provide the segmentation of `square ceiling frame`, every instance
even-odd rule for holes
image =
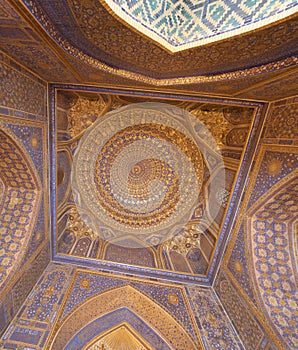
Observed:
[[[220,266],[227,243],[229,239],[242,198],[244,193],[248,178],[249,171],[253,165],[252,160],[257,150],[258,143],[261,135],[268,107],[267,103],[245,100],[214,97],[191,94],[134,90],[132,89],[111,88],[92,86],[61,84],[49,84],[48,104],[49,108],[49,164],[49,198],[50,218],[49,223],[52,261],[59,263],[66,263],[97,271],[113,273],[129,276],[136,276],[154,280],[165,280],[182,284],[189,283],[198,284],[202,286],[212,286]],[[57,93],[59,90],[77,92],[116,94],[129,96],[164,100],[187,101],[200,103],[217,104],[221,104],[254,108],[256,109],[254,120],[253,120],[236,178],[234,187],[219,235],[217,246],[207,276],[194,275],[150,268],[133,265],[128,265],[110,261],[71,256],[58,253],[57,248],[57,141],[57,118],[56,111]]]

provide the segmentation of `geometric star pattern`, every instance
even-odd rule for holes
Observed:
[[[298,315],[297,311],[298,305],[297,282],[295,275],[295,264],[292,259],[293,251],[293,245],[291,237],[291,228],[292,224],[297,218],[298,209],[297,205],[298,183],[297,175],[278,192],[257,209],[251,219],[251,229],[252,233],[251,242],[251,251],[253,259],[254,271],[259,293],[271,320],[284,340],[290,348],[297,348],[298,344],[298,336],[297,332],[298,322]]]
[[[224,0],[210,0],[206,1],[198,0],[167,0],[163,1],[153,0],[105,0],[106,3],[115,14],[139,31],[153,39],[173,52],[187,48],[205,44],[211,41],[221,40],[220,39],[251,30],[285,17],[293,13],[297,10],[298,3],[297,0],[263,0],[259,1],[253,0],[238,0],[234,1]]]
[[[8,277],[11,277],[13,272],[17,269],[21,258],[24,253],[30,237],[40,201],[40,184],[34,166],[29,159],[29,157],[19,146],[10,135],[6,134],[5,130],[0,130],[0,173],[1,179],[0,184],[2,188],[0,191],[0,255],[0,286],[3,288]]]

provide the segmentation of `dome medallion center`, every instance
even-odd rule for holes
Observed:
[[[153,235],[161,240],[166,239],[189,221],[197,204],[199,195],[202,189],[204,174],[204,161],[199,145],[199,139],[196,130],[205,127],[199,120],[179,108],[164,104],[148,103],[141,103],[118,109],[107,114],[92,125],[86,132],[80,142],[75,155],[72,172],[72,183],[74,196],[78,209],[83,213],[82,217],[88,217],[88,225],[97,233],[105,238],[115,239],[124,235],[132,235],[147,241]]]

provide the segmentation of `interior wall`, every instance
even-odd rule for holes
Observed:
[[[14,320],[2,339],[2,346],[12,347],[17,346],[25,346],[36,349],[61,349],[65,346],[76,349],[81,348],[89,341],[121,323],[126,322],[155,349],[170,349],[174,348],[201,349],[199,332],[184,291],[182,287],[154,282],[147,282],[133,278],[127,278],[81,270],[70,266],[50,263],[31,294],[24,304],[21,312]]]
[[[199,328],[204,348],[208,350],[214,349],[243,350],[243,345],[240,338],[235,330],[224,309],[221,302],[212,288],[201,288],[194,286],[187,288],[187,294],[195,317]]]
[[[293,203],[296,199],[298,158],[297,154],[298,136],[298,97],[271,103],[264,131],[245,192],[239,218],[235,224],[222,266],[214,285],[217,296],[209,289],[189,288],[183,292],[170,292],[169,287],[151,288],[149,283],[144,283],[141,292],[162,306],[186,328],[191,318],[192,333],[198,327],[205,348],[220,346],[226,349],[241,349],[243,342],[245,349],[292,348],[297,346],[297,319],[295,315],[297,284],[297,209]],[[47,85],[4,54],[0,54],[1,77],[0,112],[0,126],[17,140],[32,163],[43,190],[35,224],[16,272],[1,291],[0,326],[2,333],[16,315],[1,341],[16,347],[26,344],[37,349],[43,349],[51,331],[60,325],[65,314],[96,293],[102,293],[101,285],[106,289],[125,284],[112,277],[106,286],[99,277],[89,278],[93,273],[78,272],[73,268],[51,263],[40,281],[36,283],[48,264],[50,257],[47,230],[47,152],[46,135],[47,131],[46,104]],[[182,298],[189,311],[185,316],[178,293],[186,293],[190,299]],[[4,249],[1,258],[2,262],[9,252]],[[257,241],[261,236],[266,238],[265,243]],[[277,248],[270,251],[270,243]],[[9,240],[8,236],[2,236],[2,240]],[[229,323],[225,310],[233,324]],[[276,242],[274,237],[279,237],[280,241]],[[271,259],[272,263],[262,264]],[[97,278],[99,282],[91,282]],[[134,282],[140,286],[142,282]],[[34,291],[29,294],[35,284]],[[240,336],[240,341],[234,329]],[[76,294],[79,289],[81,294]],[[22,304],[22,309],[17,313]]]
[[[169,349],[219,349],[242,350],[243,346],[237,334],[217,296],[211,288],[194,287],[151,281],[147,281],[133,277],[126,277],[79,269],[69,265],[50,263],[31,293],[24,303],[20,313],[15,317],[10,326],[0,341],[0,345],[7,348],[20,349],[28,348],[33,349],[81,349],[87,344],[91,344],[104,334],[111,334],[120,324],[130,327],[147,343],[149,348],[164,350]]]
[[[292,349],[298,347],[297,294],[297,222],[298,148],[298,97],[288,99],[275,102],[270,105],[265,125],[250,175],[249,182],[244,192],[242,205],[232,233],[225,255],[222,267],[215,282],[215,289],[246,348],[251,349],[262,349],[273,348]]]
[[[47,86],[45,82],[39,79],[5,55],[0,53],[0,70],[1,74],[0,85],[0,129],[11,140],[11,144],[6,152],[2,150],[6,154],[11,153],[7,160],[11,165],[6,169],[1,167],[1,175],[3,179],[2,194],[0,202],[0,215],[4,221],[1,225],[1,247],[0,266],[3,271],[11,270],[11,273],[6,276],[0,294],[0,332],[2,333],[15,315],[48,263],[50,258],[47,218],[48,212],[47,185]],[[5,185],[6,179],[10,175],[7,170],[12,171],[16,171],[14,182],[16,189],[12,191]],[[31,189],[31,193],[26,190],[26,182],[31,175],[36,179],[36,187]],[[24,179],[24,184],[17,182],[18,168]],[[11,151],[13,146],[19,150],[19,155]],[[27,173],[21,173],[25,166],[29,168]],[[36,196],[36,200],[32,202],[32,196]],[[5,166],[3,157],[1,166]],[[0,145],[2,149],[6,143]],[[25,160],[20,164],[20,159]],[[15,258],[18,253],[18,259]]]

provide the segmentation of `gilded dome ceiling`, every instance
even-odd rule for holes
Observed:
[[[138,103],[108,113],[88,128],[78,146],[73,163],[72,184],[76,203],[82,218],[88,217],[87,223],[102,239],[109,240],[131,234],[137,237],[147,245],[161,243],[179,232],[190,220],[198,204],[204,180],[212,175],[214,184],[218,181],[215,172],[224,168],[221,154],[215,140],[204,124],[198,118],[177,107],[160,103]],[[221,204],[216,201],[211,203],[204,203],[206,210],[203,219],[211,224],[218,213]],[[209,194],[210,199],[216,198],[216,187],[210,185]],[[221,181],[224,182],[224,172],[220,172]],[[213,165],[206,158],[212,158]]]
[[[213,268],[221,251],[222,242],[228,229],[229,216],[226,212],[232,193],[242,155],[257,106],[248,102],[243,105],[232,105],[221,99],[214,104],[208,100],[189,97],[172,100],[158,96],[154,98],[131,96],[130,92],[120,95],[107,92],[103,93],[91,87],[89,92],[64,88],[57,92],[57,147],[58,197],[57,252],[70,259],[79,259],[106,266],[124,265],[130,269],[146,268],[146,272],[171,276],[171,272],[186,273],[189,278],[197,278],[203,281]]]
[[[113,350],[111,349],[126,350],[128,349],[133,350],[152,350],[152,347],[143,340],[139,340],[139,336],[134,334],[130,327],[124,324],[113,330],[113,331],[102,337],[93,344],[84,350]]]
[[[2,284],[0,310],[0,348],[109,350],[114,349],[195,349],[212,348],[282,349],[298,347],[297,290],[298,223],[297,219],[298,167],[297,151],[298,0],[4,0],[0,1],[1,124],[0,140],[0,280]]]

